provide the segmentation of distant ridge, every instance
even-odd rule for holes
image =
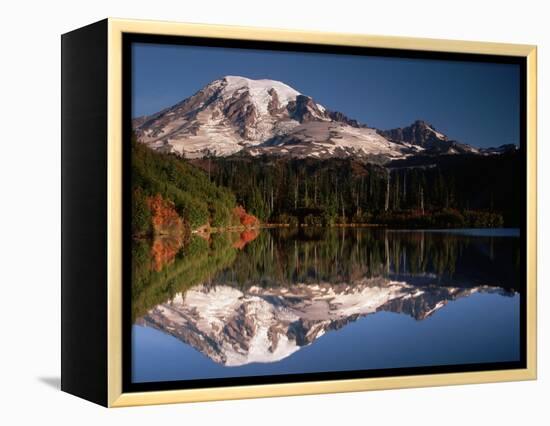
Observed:
[[[155,150],[174,153],[186,158],[201,158],[211,156],[228,156],[236,154],[286,156],[293,158],[342,158],[351,157],[383,163],[420,155],[427,156],[465,154],[495,155],[515,149],[515,145],[504,145],[496,148],[480,149],[450,139],[425,121],[417,120],[408,127],[385,130],[371,128],[337,111],[331,111],[308,96],[280,81],[265,79],[255,80],[239,76],[226,76],[208,84],[192,96],[170,107],[151,115],[134,119],[133,124],[138,140]]]

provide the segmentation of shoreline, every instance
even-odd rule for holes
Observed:
[[[448,232],[455,233],[472,231],[495,230],[518,230],[518,227],[481,227],[477,228],[471,227],[447,227],[449,228],[439,227],[428,228],[424,227],[396,227],[380,224],[336,224],[324,226],[310,225],[303,224],[296,226],[288,224],[279,224],[267,223],[254,226],[209,227],[204,226],[191,231],[188,235],[190,236],[207,237],[213,234],[253,231],[260,231],[263,229],[296,229],[307,228],[311,229],[334,228],[371,228],[392,230],[399,231],[419,231],[442,232]],[[152,235],[132,235],[132,239],[137,240],[147,240],[153,238],[173,237],[177,235],[166,233]]]
[[[285,224],[266,223],[255,226],[242,226],[220,227],[208,227],[204,226],[191,231],[192,235],[219,233],[228,232],[240,232],[265,229],[280,229],[278,228],[293,229],[308,228],[312,229],[335,228],[371,228],[397,230],[430,230],[435,231],[439,230],[444,231],[455,231],[476,229],[478,230],[516,229],[519,227],[440,227],[416,227],[412,225],[406,226],[392,226],[385,224],[367,224],[357,223],[343,224],[321,225],[309,225],[305,224],[295,225]]]

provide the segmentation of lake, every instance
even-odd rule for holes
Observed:
[[[277,228],[214,235],[208,240],[194,236],[188,243],[168,238],[147,242],[134,242],[132,272],[132,382],[148,382],[288,374],[520,361],[520,240],[518,231],[507,229],[413,231],[370,228]]]

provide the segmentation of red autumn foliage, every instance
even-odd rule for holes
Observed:
[[[152,267],[156,272],[160,271],[167,265],[173,262],[177,253],[178,253],[181,248],[183,243],[181,238],[155,238],[151,247]]]
[[[239,220],[240,224],[246,227],[255,227],[259,226],[260,222],[259,219],[252,215],[247,213],[245,209],[241,206],[238,206],[233,209],[233,213]]]
[[[239,237],[239,240],[234,243],[233,246],[235,248],[241,250],[250,242],[254,240],[258,237],[259,233],[259,229],[255,228],[251,229],[248,229],[242,232]]]
[[[175,209],[174,204],[168,200],[164,200],[160,194],[158,194],[152,197],[148,197],[147,202],[148,206],[151,211],[153,228],[154,228],[155,234],[159,235],[168,234],[181,234],[183,231],[183,224],[182,220]]]

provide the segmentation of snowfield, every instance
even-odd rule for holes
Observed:
[[[189,344],[216,362],[228,366],[237,366],[253,363],[270,363],[286,358],[301,348],[310,344],[330,330],[341,328],[361,317],[381,311],[396,311],[409,314],[418,320],[425,319],[443,307],[450,301],[479,292],[496,292],[499,288],[482,286],[473,288],[441,287],[436,288],[429,286],[421,288],[400,281],[394,281],[379,277],[359,280],[352,285],[346,283],[332,284],[322,282],[314,285],[296,284],[287,288],[264,288],[255,286],[242,290],[225,285],[195,287],[169,301],[154,308],[141,320],[143,324],[159,329]]]
[[[173,106],[150,116],[137,118],[134,122],[134,129],[139,141],[156,150],[175,153],[186,158],[200,158],[208,156],[229,156],[240,152],[255,156],[263,154],[301,158],[355,157],[385,162],[420,154],[456,154],[469,153],[491,155],[506,152],[509,148],[498,148],[482,151],[468,145],[452,141],[425,122],[418,120],[407,128],[382,131],[364,126],[338,112],[332,112],[309,97],[280,81],[264,79],[255,80],[239,76],[226,76],[210,83],[192,96]]]
[[[278,81],[265,79],[257,80],[253,80],[248,78],[237,76],[227,76],[223,79],[228,83],[223,86],[221,97],[227,101],[239,93],[246,91],[249,93],[251,100],[257,111],[260,115],[264,115],[268,114],[268,105],[272,99],[272,95],[268,92],[273,90],[277,93],[278,101],[281,106],[285,106],[291,101],[295,100],[301,93],[287,85]]]

